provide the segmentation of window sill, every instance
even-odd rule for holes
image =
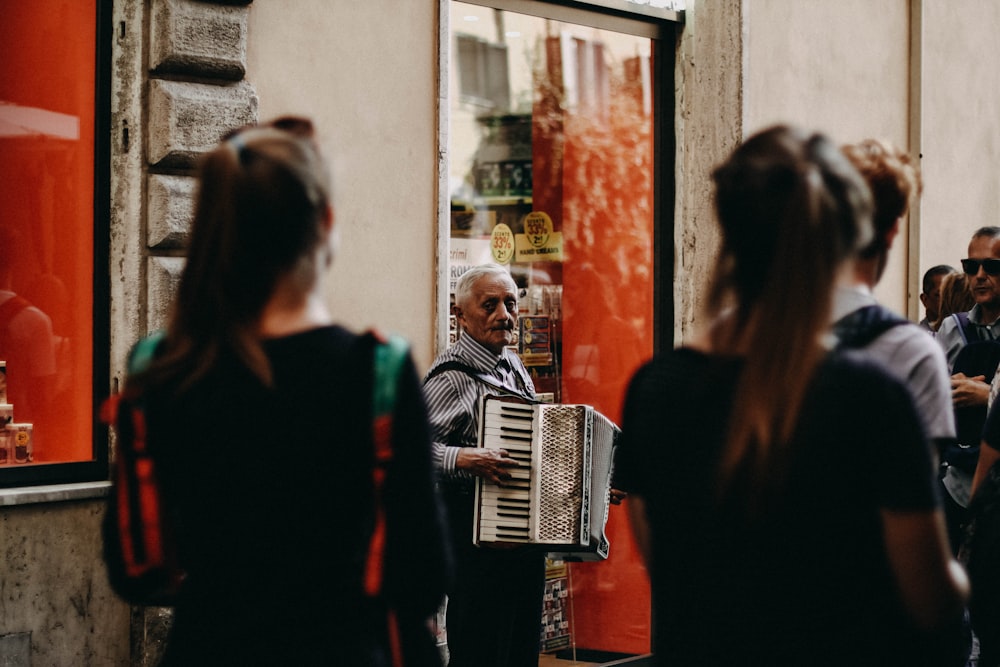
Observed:
[[[109,481],[96,481],[79,483],[37,486],[0,489],[0,507],[59,502],[103,498],[107,496],[111,485]]]

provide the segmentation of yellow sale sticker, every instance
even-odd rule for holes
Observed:
[[[505,223],[499,223],[493,229],[491,236],[491,249],[492,255],[495,261],[500,264],[506,264],[510,262],[514,255],[514,235],[511,229]]]
[[[539,211],[533,211],[524,217],[524,235],[532,248],[541,248],[546,246],[553,231],[553,224],[551,219],[546,212]]]

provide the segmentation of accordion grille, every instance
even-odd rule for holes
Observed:
[[[574,541],[579,539],[581,517],[580,510],[585,482],[583,472],[585,406],[564,405],[540,406],[543,440],[539,445],[538,506],[539,510],[538,538],[543,541]]]

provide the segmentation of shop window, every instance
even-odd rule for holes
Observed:
[[[99,234],[108,197],[96,195],[98,182],[107,182],[97,143],[97,92],[102,84],[98,33],[99,15],[107,15],[110,3],[97,0],[41,0],[5,3],[0,33],[3,55],[0,78],[0,410],[0,479],[0,486],[106,478],[106,457],[95,450],[94,414],[95,378],[94,350],[97,339],[106,342],[106,327],[94,311],[107,308],[106,289],[96,288],[95,263],[104,253]]]
[[[508,62],[507,45],[502,43],[492,43],[474,36],[458,34],[456,38],[456,49],[459,72],[459,87],[461,98],[471,104],[493,108],[506,109],[509,105],[509,95],[510,89],[507,66]]]
[[[552,402],[589,405],[618,424],[627,383],[638,366],[652,356],[656,341],[670,341],[672,315],[656,300],[671,289],[656,277],[671,275],[654,250],[663,234],[661,209],[672,210],[672,189],[663,189],[659,140],[673,128],[660,128],[654,69],[658,55],[672,72],[673,53],[644,31],[630,32],[601,27],[600,15],[589,14],[578,24],[561,11],[546,16],[546,3],[517,3],[517,9],[530,7],[538,16],[495,8],[506,3],[451,2],[451,77],[448,108],[449,298],[458,277],[473,265],[491,262],[506,264],[520,289],[520,330],[516,346],[541,397]],[[650,653],[650,598],[648,580],[622,507],[612,507],[606,529],[611,543],[609,560],[593,563],[551,561],[540,647],[552,660],[572,658],[596,663]],[[476,95],[468,82],[504,81],[509,89]],[[485,47],[505,55],[504,63],[487,62]],[[449,345],[458,335],[453,317],[449,324]]]

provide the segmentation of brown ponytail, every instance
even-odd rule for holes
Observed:
[[[791,439],[805,393],[824,352],[819,340],[829,325],[830,300],[836,274],[844,261],[871,238],[871,199],[863,180],[828,139],[779,125],[749,138],[714,174],[717,211],[723,234],[722,259],[714,277],[707,305],[707,316],[720,323],[710,335],[713,352],[746,359],[736,383],[735,402],[720,470],[723,490],[739,470],[748,474],[752,484],[761,484],[780,447]]]
[[[312,138],[312,124],[305,119],[283,118],[268,124],[236,130],[203,158],[199,169],[197,197],[189,251],[171,313],[164,352],[151,367],[142,381],[161,382],[177,378],[182,389],[206,374],[224,352],[235,356],[264,383],[270,383],[270,368],[256,333],[256,323],[279,278],[310,260],[323,237],[321,229],[330,203],[328,170]],[[308,272],[324,268],[308,266]]]

